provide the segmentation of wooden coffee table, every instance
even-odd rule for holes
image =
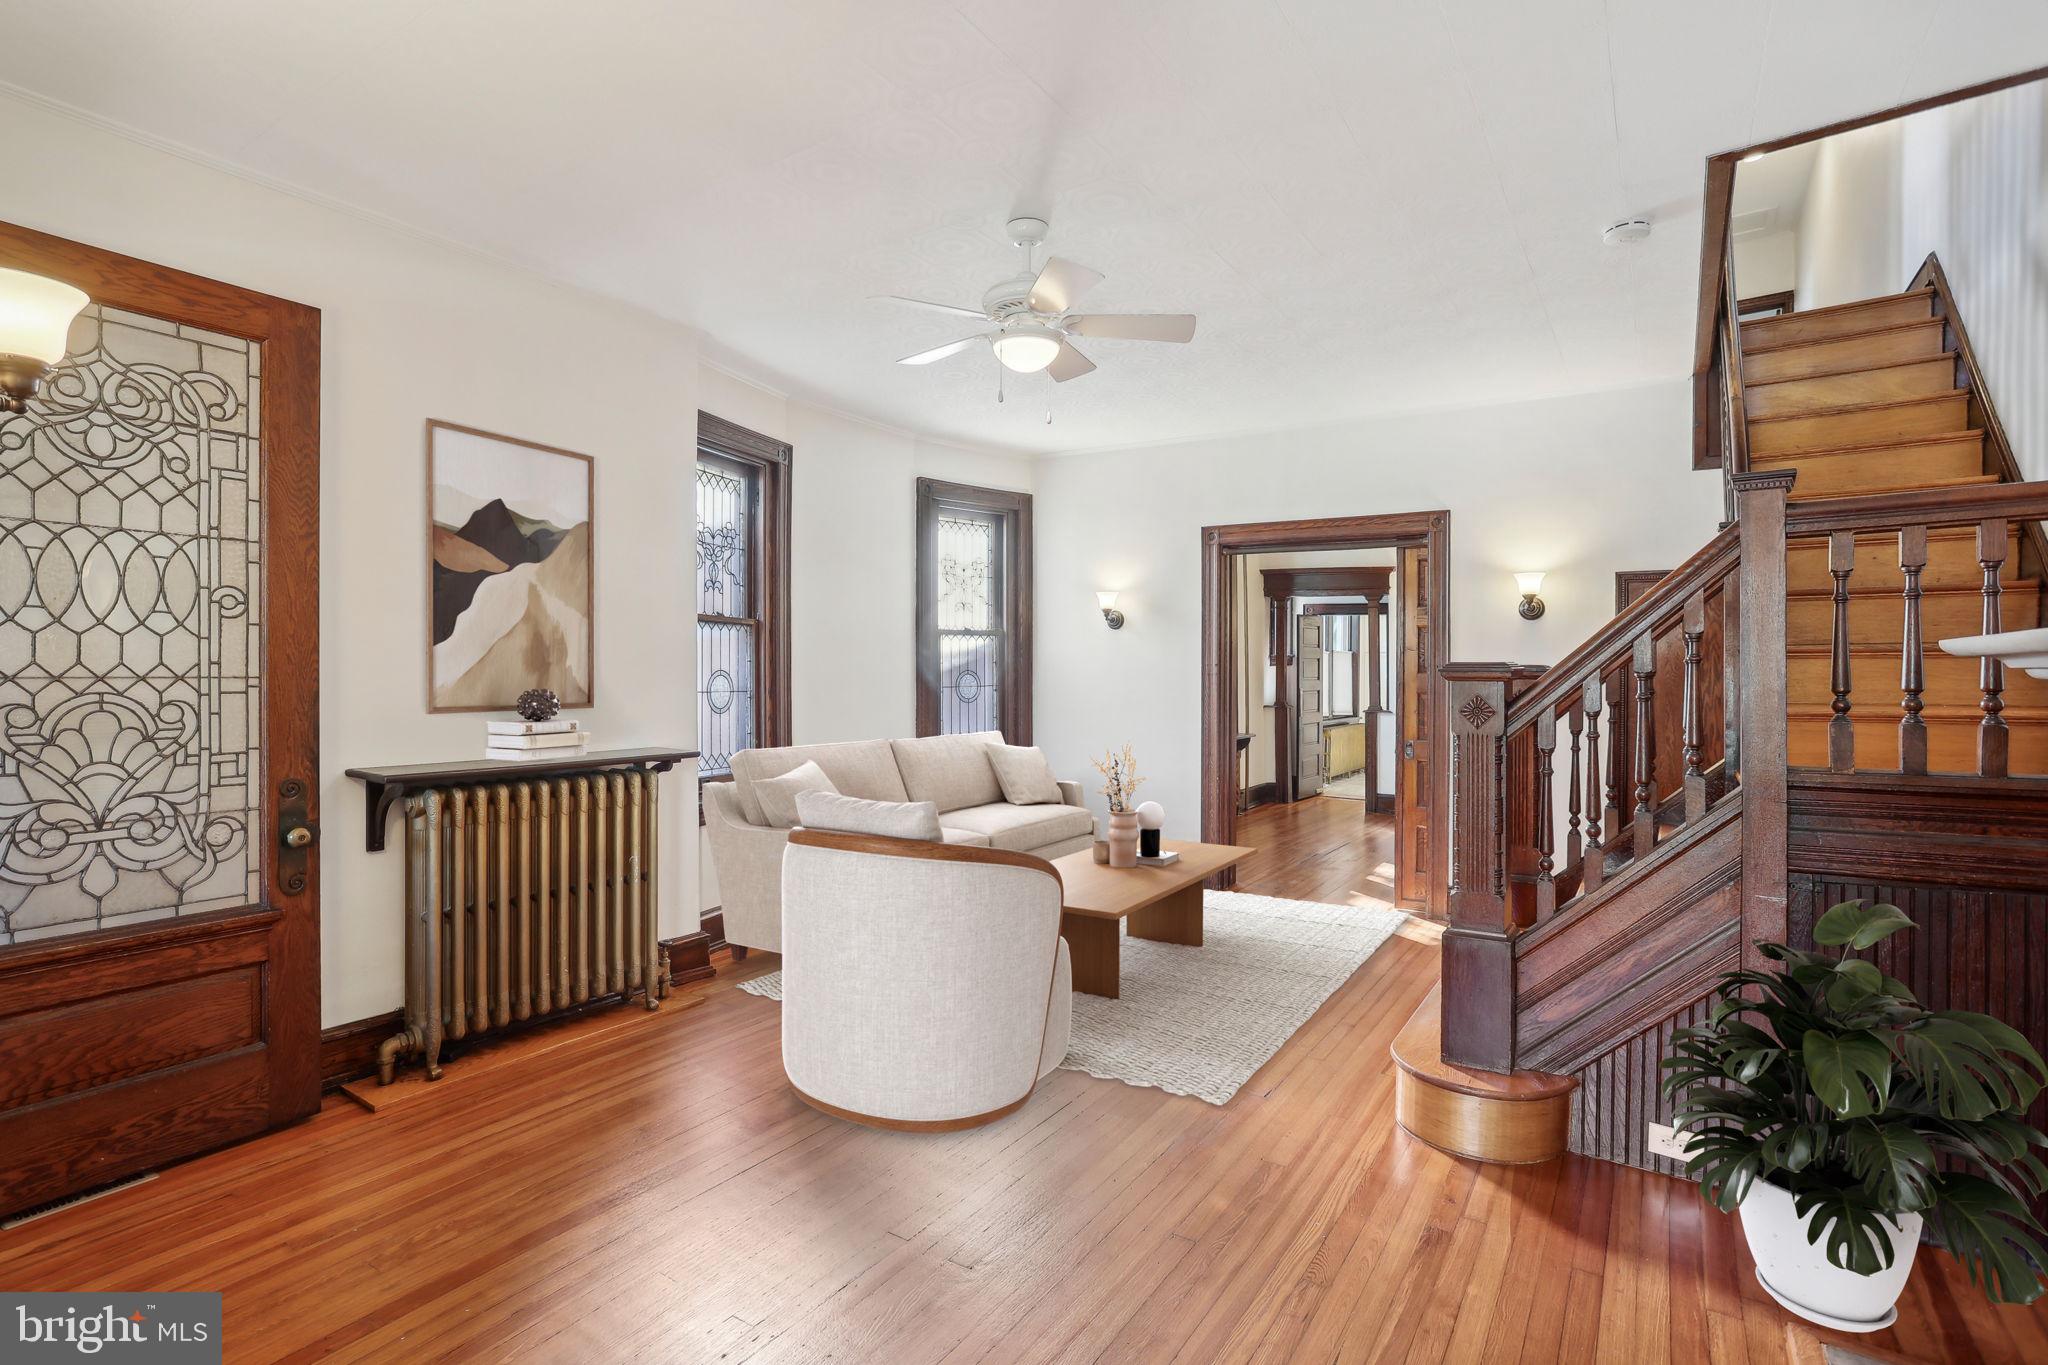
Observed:
[[[1114,868],[1094,862],[1092,850],[1085,849],[1053,860],[1065,888],[1060,932],[1069,945],[1074,990],[1111,998],[1120,996],[1120,921],[1127,921],[1131,936],[1197,947],[1203,943],[1203,881],[1256,851],[1250,848],[1163,839],[1161,848],[1179,853],[1179,861],[1167,867]]]

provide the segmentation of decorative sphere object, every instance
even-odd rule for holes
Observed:
[[[1162,828],[1164,819],[1164,809],[1157,803],[1148,801],[1139,805],[1136,810],[1141,829],[1156,830]]]
[[[560,709],[559,697],[550,689],[536,688],[522,692],[514,704],[518,713],[524,720],[531,722],[547,721],[555,717]]]

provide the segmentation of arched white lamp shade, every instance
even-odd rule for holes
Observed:
[[[71,323],[90,300],[86,294],[71,285],[19,270],[0,268],[0,410],[21,413],[51,367],[61,361],[66,353]]]
[[[1157,803],[1147,801],[1136,808],[1140,829],[1160,829],[1164,824],[1164,808]]]
[[[1060,335],[1049,328],[1033,324],[1011,327],[993,341],[993,349],[1000,363],[1014,372],[1029,374],[1045,370],[1058,355],[1062,342]]]

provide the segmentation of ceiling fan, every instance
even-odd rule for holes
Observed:
[[[985,293],[979,310],[899,296],[879,296],[888,301],[994,323],[994,329],[907,356],[899,364],[926,365],[986,342],[1004,367],[1019,374],[1046,372],[1056,383],[1078,378],[1098,368],[1068,340],[1072,336],[1183,343],[1193,338],[1196,319],[1192,314],[1086,314],[1071,311],[1081,295],[1104,278],[1100,273],[1059,257],[1048,257],[1042,268],[1033,269],[1035,251],[1048,234],[1048,224],[1040,218],[1020,217],[1006,223],[1011,241],[1024,251],[1024,271],[993,286]]]

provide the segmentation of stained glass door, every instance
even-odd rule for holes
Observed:
[[[23,414],[0,414],[0,1210],[23,1207],[259,1131],[318,1105],[318,944],[315,787],[318,314],[302,306],[0,225],[0,264],[74,282],[94,299],[74,324],[67,356]]]

